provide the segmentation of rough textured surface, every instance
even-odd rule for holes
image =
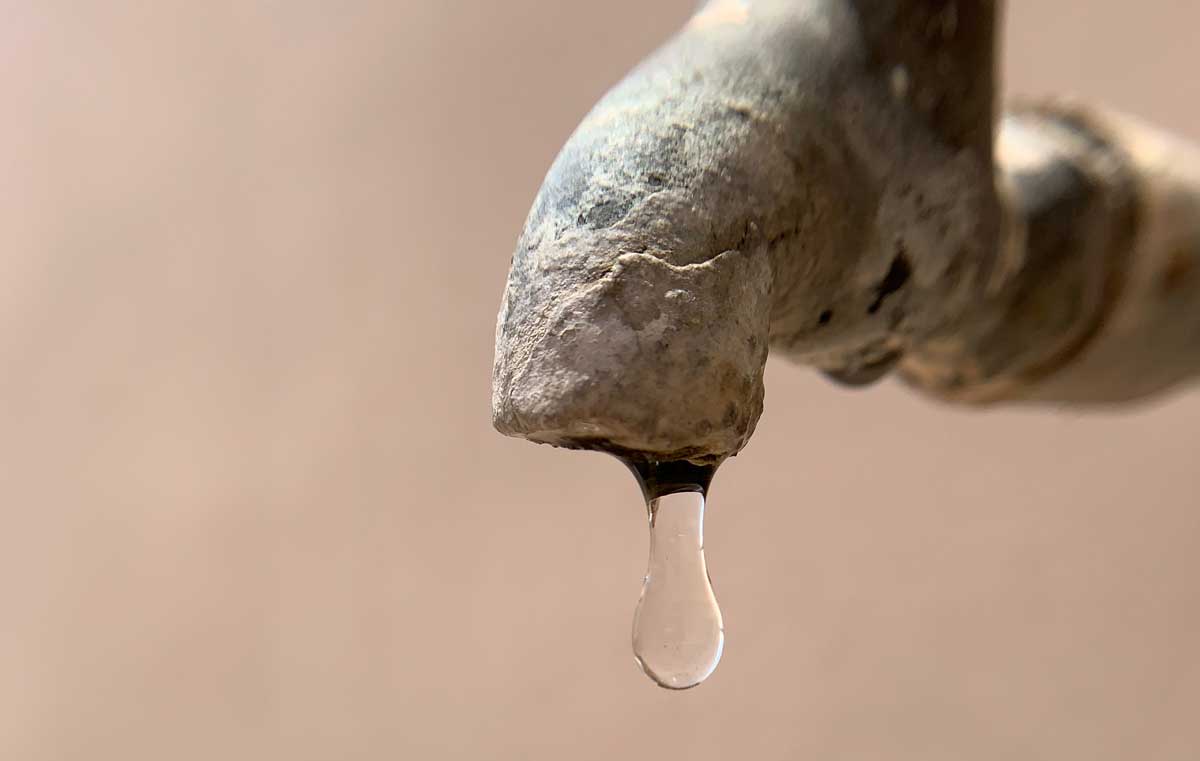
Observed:
[[[840,0],[715,0],[703,7],[684,30],[602,100],[572,136],[546,178],[516,251],[497,329],[493,414],[499,431],[541,442],[657,458],[716,462],[744,447],[761,412],[766,345],[847,385],[868,385],[899,366],[910,382],[942,398],[960,400],[1127,401],[1161,390],[1195,374],[1200,351],[1198,192],[1200,172],[1194,153],[1145,128],[1062,103],[1018,108],[1001,122],[996,168],[991,147],[997,3]]]
[[[1134,120],[1089,109],[1067,100],[1019,107],[1003,121],[998,142],[998,157],[1009,215],[1004,257],[978,304],[953,331],[927,340],[905,360],[905,378],[945,399],[978,402],[1029,400],[1085,404],[1121,403],[1141,399],[1195,377],[1200,370],[1200,156],[1195,149]]]
[[[575,287],[558,281],[554,286],[560,294],[534,328],[518,332],[497,367],[509,388],[496,402],[502,428],[535,440],[564,446],[593,447],[617,452],[662,452],[662,459],[706,458],[711,454],[740,449],[763,409],[762,365],[766,357],[770,270],[764,253],[727,250],[704,262],[678,266],[646,253],[621,253],[610,270],[594,282]],[[653,387],[656,378],[664,380],[663,386]]]
[[[679,35],[609,94],[582,123],[549,172],[517,248],[498,325],[493,405],[495,424],[504,433],[560,445],[708,460],[734,454],[744,445],[761,411],[766,343],[855,383],[877,375],[897,361],[910,337],[934,330],[969,305],[971,283],[988,270],[996,215],[990,177],[990,149],[960,125],[978,121],[958,115],[950,97],[921,95],[922,107],[909,107],[908,95],[936,92],[919,44],[895,46],[887,36],[864,26],[855,4],[841,0],[745,3],[730,0],[708,4]],[[992,29],[991,6],[985,4],[934,30],[940,36]],[[973,53],[965,63],[983,68],[959,76],[990,92],[991,56]],[[963,102],[977,113],[981,95]],[[922,30],[933,22],[922,10]]]
[[[1036,385],[1075,357],[1094,335],[1120,288],[1122,258],[1129,249],[1138,223],[1135,180],[1116,148],[1062,110],[1046,106],[1020,109],[1003,119],[998,139],[999,181],[1009,214],[1000,259],[975,308],[941,333],[929,337],[910,353],[903,368],[907,378],[945,397],[976,401],[1005,398]]]

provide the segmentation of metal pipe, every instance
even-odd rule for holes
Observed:
[[[1002,120],[993,162],[994,54],[998,8],[982,0],[714,0],[703,6],[682,31],[603,98],[571,137],[548,173],[517,246],[498,322],[492,410],[499,431],[544,443],[670,460],[718,461],[744,447],[762,411],[762,373],[768,348],[820,369],[843,384],[866,385],[896,368],[916,386],[947,399],[1091,401],[1137,398],[1196,374],[1200,340],[1198,197],[1195,152],[1137,124],[1062,104],[1019,109]]]

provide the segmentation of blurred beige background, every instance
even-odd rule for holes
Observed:
[[[798,366],[770,364],[766,414],[750,447],[718,475],[708,529],[709,563],[729,628],[725,660],[707,685],[679,695],[653,688],[632,663],[628,633],[648,545],[637,488],[616,461],[503,439],[488,424],[493,323],[511,251],[533,194],[559,145],[598,96],[687,16],[693,1],[100,2],[6,2],[0,29],[0,168],[0,758],[24,761],[83,759],[757,759],[1186,761],[1200,756],[1200,391],[1118,416],[1042,411],[959,412],[937,407],[890,383],[862,394],[836,389]],[[1005,79],[1009,93],[1071,92],[1097,98],[1200,140],[1196,51],[1200,4],[1167,1],[1019,0],[1009,6]]]

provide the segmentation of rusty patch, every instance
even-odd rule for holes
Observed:
[[[1163,295],[1169,295],[1183,286],[1192,278],[1196,270],[1198,255],[1187,247],[1182,247],[1175,250],[1169,255],[1168,260],[1161,274],[1160,291]]]

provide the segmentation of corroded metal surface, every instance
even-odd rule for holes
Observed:
[[[702,8],[683,31],[606,96],[574,133],[550,170],[518,244],[499,318],[493,397],[494,422],[500,431],[545,443],[706,462],[737,453],[761,415],[767,346],[851,386],[873,382],[899,366],[908,380],[942,397],[962,400],[1043,399],[1081,401],[1134,398],[1164,388],[1196,371],[1197,181],[1193,154],[1144,128],[1063,103],[1021,108],[1003,119],[993,169],[994,44],[997,10],[993,1],[715,0]]]

